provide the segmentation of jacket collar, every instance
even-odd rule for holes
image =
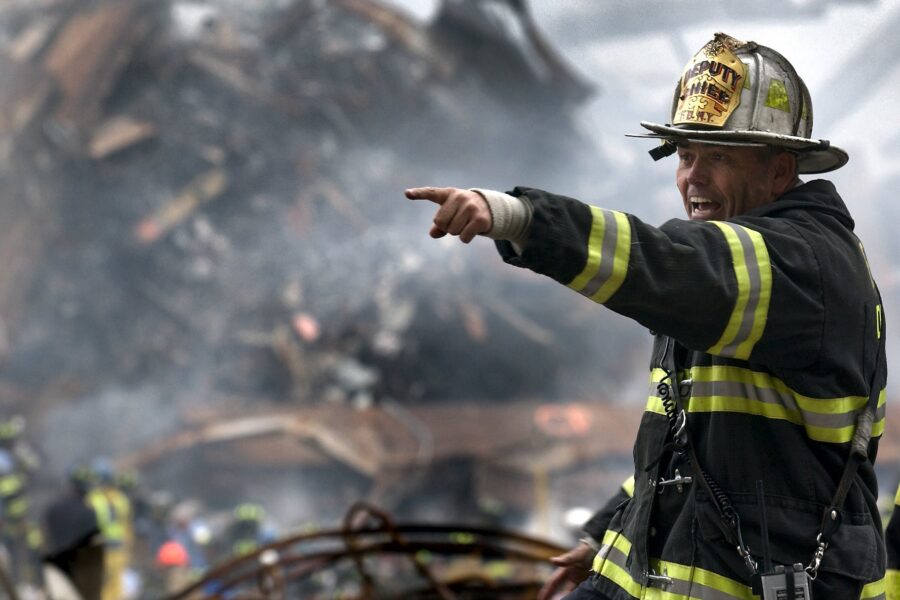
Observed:
[[[844,202],[831,181],[816,179],[793,188],[772,202],[743,214],[747,216],[758,216],[775,217],[788,211],[797,209],[828,214],[836,218],[846,227],[852,231],[855,225],[853,220]]]

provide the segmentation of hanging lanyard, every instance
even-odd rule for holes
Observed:
[[[664,397],[663,403],[669,422],[676,450],[683,454],[696,471],[697,478],[709,497],[719,516],[718,526],[728,542],[734,545],[752,576],[757,572],[757,564],[753,559],[747,546],[743,540],[739,515],[731,503],[727,495],[709,474],[702,468],[693,446],[690,441],[686,420],[686,414],[681,395],[680,369],[676,359],[675,340],[667,336],[664,351],[664,367],[669,381],[668,390],[660,390],[669,394]]]

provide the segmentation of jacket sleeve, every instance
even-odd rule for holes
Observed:
[[[900,488],[898,488],[890,518],[885,529],[885,540],[887,551],[886,596],[887,600],[900,600]]]
[[[609,525],[619,508],[633,496],[634,492],[634,477],[632,476],[623,482],[616,494],[613,495],[602,508],[592,515],[592,516],[582,527],[583,531],[597,542],[601,542]]]
[[[671,336],[689,348],[720,356],[764,363],[776,360],[781,367],[801,367],[813,361],[818,353],[823,329],[822,277],[812,248],[787,220],[761,217],[743,217],[727,221],[705,222],[671,220],[659,227],[648,226],[633,215],[586,205],[576,200],[528,188],[516,188],[511,194],[527,197],[535,209],[529,238],[519,255],[507,244],[497,242],[504,261],[547,275],[594,301],[635,320],[651,330]]]

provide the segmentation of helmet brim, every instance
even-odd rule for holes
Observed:
[[[739,130],[704,130],[690,129],[642,121],[640,125],[654,133],[648,134],[632,134],[627,137],[636,137],[668,140],[677,143],[678,141],[735,146],[772,146],[797,152],[798,170],[799,174],[812,174],[823,173],[835,170],[845,165],[849,159],[847,152],[840,148],[832,145],[826,140],[811,139],[761,131]]]

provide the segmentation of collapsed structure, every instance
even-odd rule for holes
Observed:
[[[312,500],[290,503],[285,519],[338,518],[350,501],[366,496],[426,517],[449,510],[461,519],[479,512],[485,490],[426,508],[419,495],[451,471],[464,481],[503,481],[483,475],[486,458],[531,478],[534,470],[565,469],[614,448],[614,464],[627,453],[628,429],[591,440],[585,427],[617,409],[583,405],[598,393],[568,375],[590,355],[580,333],[594,317],[586,305],[535,292],[539,285],[506,271],[487,271],[462,256],[438,262],[417,230],[421,214],[401,199],[401,190],[417,181],[478,178],[482,181],[564,178],[586,156],[575,110],[592,89],[551,49],[521,1],[446,2],[428,25],[374,0],[298,1],[248,6],[240,2],[46,0],[40,3],[9,1],[0,6],[2,178],[0,312],[3,334],[0,401],[5,410],[25,412],[47,459],[46,484],[73,460],[102,452],[142,471],[151,483],[226,505],[247,494],[291,497],[289,487],[316,481],[318,494],[302,489]],[[590,379],[624,377],[625,352]],[[526,519],[531,492],[509,514]],[[510,425],[507,435],[491,436],[501,424]]]

